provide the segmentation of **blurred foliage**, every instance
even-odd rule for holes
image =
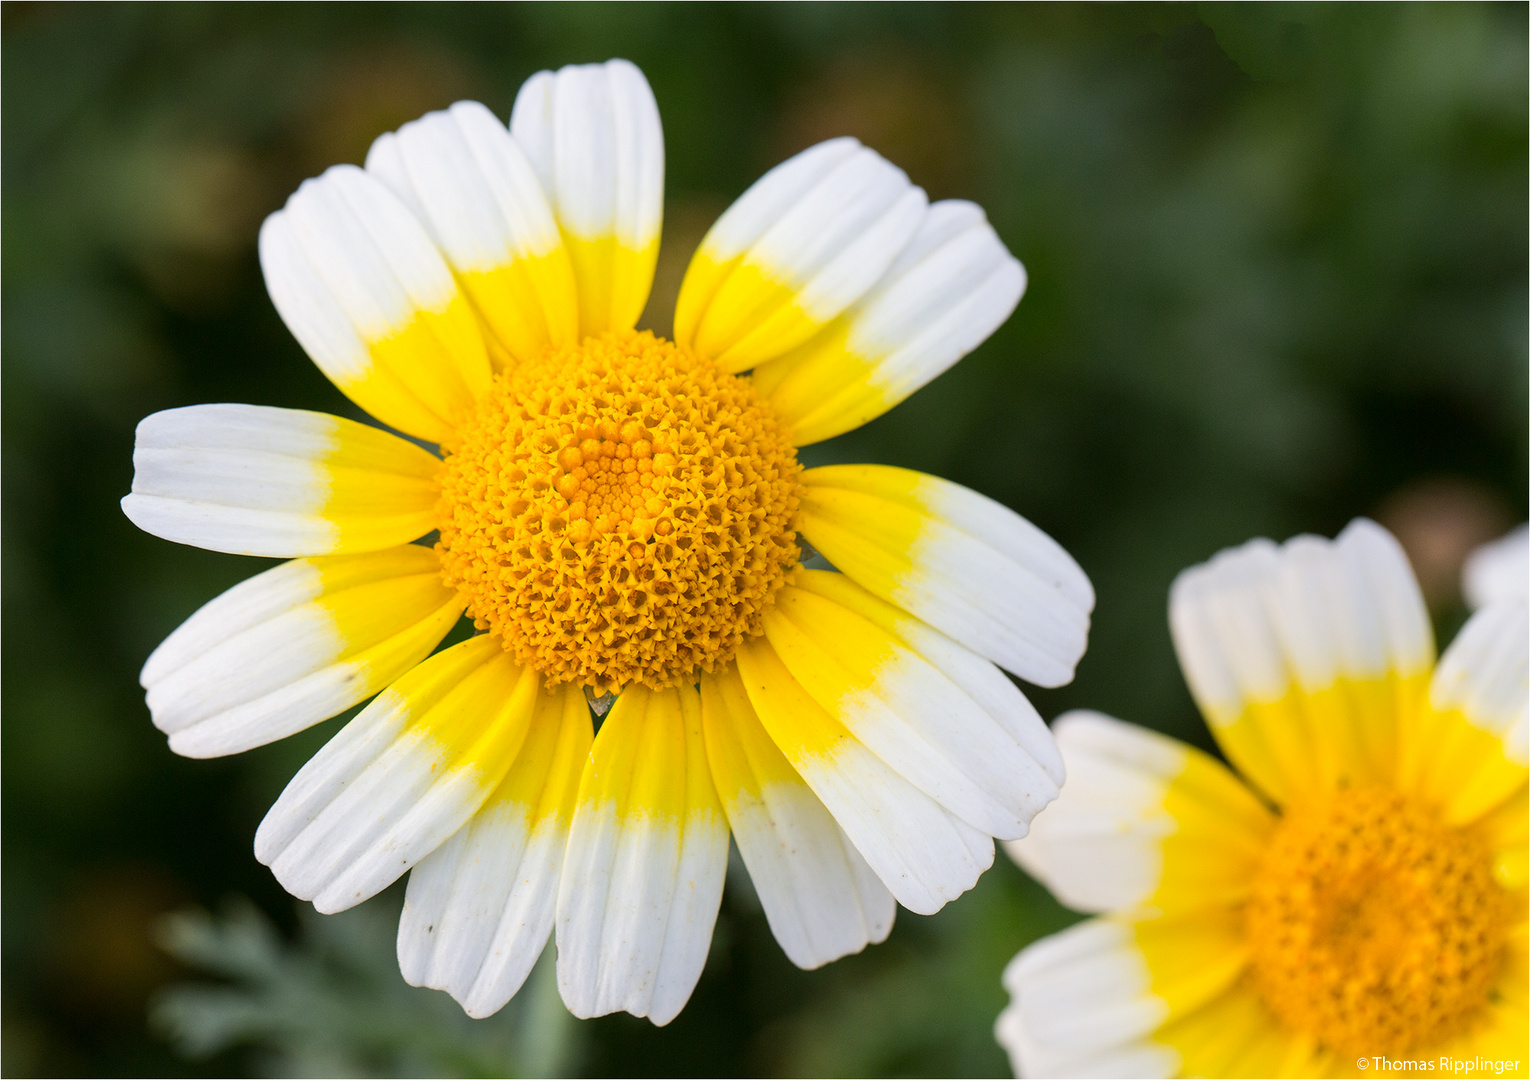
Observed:
[[[340,721],[229,761],[177,760],[150,725],[133,675],[154,644],[201,603],[265,564],[171,545],[135,532],[115,505],[130,484],[132,426],[149,411],[197,402],[241,401],[355,413],[304,357],[270,308],[254,254],[255,228],[305,176],[362,156],[376,134],[467,95],[506,115],[520,81],[539,68],[623,54],[646,69],[663,111],[669,164],[665,246],[647,324],[663,330],[689,253],[714,215],[773,162],[825,136],[852,133],[890,156],[936,196],[977,199],[1031,276],[1017,316],[964,363],[876,423],[804,454],[810,463],[870,459],[934,471],[1006,501],[1064,542],[1091,575],[1100,597],[1090,651],[1073,686],[1032,695],[1046,716],[1087,704],[1206,744],[1172,657],[1163,612],[1175,572],[1253,534],[1333,533],[1355,514],[1373,514],[1400,534],[1444,623],[1460,617],[1454,581],[1464,552],[1526,515],[1527,26],[1525,5],[284,5],[53,5],[10,2],[3,9],[3,402],[3,938],[3,1071],[9,1074],[188,1075],[274,1069],[487,1072],[549,1062],[535,988],[501,1020],[468,1024],[441,995],[408,989],[395,974],[385,901],[339,919],[304,919],[249,853],[255,825],[284,783]],[[1071,918],[1002,858],[974,891],[931,919],[902,914],[888,943],[814,973],[797,972],[779,953],[745,881],[731,877],[707,971],[687,1011],[664,1030],[621,1015],[574,1026],[569,1064],[590,1074],[1000,1074],[1005,1064],[988,1032],[1003,999],[996,975],[1015,948]],[[150,930],[164,912],[244,894],[261,910],[173,923],[173,961]],[[187,967],[221,972],[223,985],[163,991],[197,977]]]
[[[197,908],[164,917],[158,935],[166,951],[187,964],[229,979],[233,985],[178,984],[161,991],[151,1006],[150,1022],[190,1059],[206,1059],[230,1048],[253,1042],[262,1050],[251,1061],[261,1074],[273,1076],[565,1076],[576,1061],[573,1042],[578,1024],[561,1005],[549,950],[513,1003],[487,1021],[472,1021],[446,996],[407,986],[398,976],[393,948],[401,897],[397,888],[371,903],[330,918],[303,911],[299,942],[289,945],[266,916],[247,901],[230,901],[216,918]]]

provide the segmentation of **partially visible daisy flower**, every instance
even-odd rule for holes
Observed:
[[[1527,1029],[1527,609],[1523,597],[1488,604],[1469,621],[1437,665],[1424,602],[1401,549],[1379,525],[1357,519],[1333,542],[1303,535],[1285,544],[1255,540],[1182,573],[1171,591],[1169,621],[1189,687],[1232,767],[1166,736],[1095,713],[1068,713],[1054,725],[1069,774],[1063,794],[1008,851],[1067,906],[1099,915],[1025,948],[1003,975],[1013,999],[995,1028],[1020,1076],[1348,1076],[1367,1069],[1375,1056],[1432,1063],[1439,1059],[1513,1061],[1524,1076]]]
[[[1525,599],[1530,596],[1530,526],[1522,524],[1509,533],[1473,551],[1464,563],[1462,575],[1462,593],[1471,609],[1476,610],[1500,600]]]
[[[803,470],[794,448],[847,431],[888,410],[981,343],[1015,308],[1026,276],[973,203],[929,201],[898,169],[850,138],[821,143],[767,173],[720,218],[696,252],[679,294],[673,342],[633,330],[651,287],[660,234],[665,148],[649,84],[629,62],[538,73],[520,91],[508,127],[479,104],[464,101],[377,139],[363,169],[340,165],[305,183],[260,231],[261,264],[277,311],[317,365],[355,404],[411,439],[324,413],[212,404],[157,413],[139,425],[128,517],[149,533],[214,550],[291,559],[209,602],[153,652],[141,675],[154,721],[177,752],[198,758],[233,753],[283,737],[378,695],[297,774],[259,827],[254,851],[291,893],[330,913],[358,904],[410,871],[397,948],[406,980],[448,991],[475,1017],[495,1012],[515,993],[556,927],[559,988],[579,1017],[624,1010],[665,1024],[681,1010],[701,975],[719,905],[731,830],[778,942],[796,964],[810,969],[886,937],[898,904],[929,914],[971,887],[993,858],[993,838],[1018,838],[1064,778],[1048,728],[997,664],[1040,686],[1067,683],[1085,646],[1094,593],[1061,547],[1010,510],[972,491],[916,472],[864,464]],[[431,655],[465,611],[481,634]],[[800,535],[839,571],[803,570]]]

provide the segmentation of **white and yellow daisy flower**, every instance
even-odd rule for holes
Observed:
[[[1067,683],[1084,648],[1094,596],[1086,576],[1057,544],[1006,507],[919,472],[868,465],[802,469],[794,448],[840,434],[888,410],[984,340],[1019,302],[1026,276],[973,203],[928,201],[900,170],[848,137],[814,146],[766,174],[708,232],[682,285],[672,342],[633,330],[650,290],[660,235],[664,158],[659,115],[647,81],[629,62],[538,73],[521,88],[508,127],[478,103],[460,103],[377,139],[363,169],[341,165],[304,184],[260,231],[260,260],[277,310],[320,369],[357,404],[412,440],[328,414],[216,404],[160,412],[140,424],[127,515],[149,533],[219,551],[291,558],[207,604],[153,653],[142,674],[154,720],[177,752],[198,757],[233,753],[291,734],[377,694],[296,776],[258,829],[255,851],[288,890],[328,913],[359,903],[412,869],[398,937],[407,980],[449,991],[475,1017],[496,1011],[516,992],[555,927],[562,996],[580,1017],[624,1010],[664,1024],[681,1010],[703,969],[722,888],[731,831],[783,950],[811,969],[887,936],[897,903],[928,914],[971,887],[993,858],[993,838],[1017,838],[1063,780],[1060,755],[1043,721],[997,664],[1040,686]],[[430,655],[464,611],[482,634]],[[840,571],[803,570],[799,534]],[[596,735],[587,704],[619,695]]]
[[[1188,684],[1232,768],[1176,740],[1096,713],[1072,712],[1054,725],[1069,775],[1063,794],[1008,851],[1068,906],[1099,915],[1023,949],[1004,972],[1013,999],[995,1029],[1019,1074],[1033,1076],[1345,1076],[1365,1072],[1408,1073],[1407,1061],[1429,1073],[1506,1075],[1483,1062],[1512,1062],[1507,1075],[1525,1075],[1527,1030],[1527,612],[1524,596],[1487,605],[1470,620],[1438,663],[1422,597],[1400,547],[1380,526],[1358,519],[1333,542],[1303,535],[1280,546],[1258,539],[1180,574],[1169,599],[1172,634]]]

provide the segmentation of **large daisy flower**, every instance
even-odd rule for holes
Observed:
[[[793,962],[810,969],[887,936],[897,903],[928,914],[971,887],[993,858],[993,838],[1018,838],[1064,778],[1047,726],[997,664],[1040,686],[1067,682],[1084,648],[1093,596],[1087,577],[1056,543],[1010,510],[972,491],[919,473],[867,464],[803,469],[794,448],[850,430],[892,407],[984,340],[1019,302],[1026,276],[973,203],[928,201],[900,170],[848,137],[819,144],[767,173],[718,220],[694,255],[678,299],[674,342],[633,330],[651,287],[660,236],[664,159],[659,113],[646,79],[629,62],[540,72],[521,88],[508,127],[478,103],[463,102],[378,138],[363,168],[340,165],[305,183],[260,230],[260,258],[274,306],[317,366],[355,403],[396,432],[320,413],[226,404],[167,410],[139,425],[127,515],[151,534],[219,551],[292,559],[210,601],[154,651],[141,674],[155,723],[185,756],[222,756],[284,737],[377,694],[296,776],[258,828],[254,851],[290,892],[329,913],[357,904],[411,870],[397,946],[405,979],[448,991],[475,1017],[492,1013],[513,996],[556,927],[559,988],[580,1017],[624,1010],[664,1024],[679,1012],[699,979],[718,909],[732,832],[775,936]],[[431,655],[464,611],[481,633]],[[839,572],[803,569],[801,535]]]
[[[1100,915],[1025,948],[1004,973],[1013,1000],[996,1027],[1020,1074],[1036,1076],[1320,1076],[1420,1072],[1469,1075],[1503,1061],[1524,1076],[1527,1032],[1527,614],[1524,594],[1489,603],[1466,624],[1438,664],[1423,599],[1399,545],[1378,525],[1357,519],[1333,542],[1305,535],[1278,546],[1258,539],[1182,573],[1171,590],[1170,623],[1182,669],[1218,744],[1241,776],[1208,755],[1162,735],[1094,713],[1070,713],[1054,725],[1070,777],[1063,794],[1009,851],[1068,906]]]

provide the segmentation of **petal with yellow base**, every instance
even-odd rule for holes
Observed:
[[[734,666],[718,674],[701,679],[703,725],[712,775],[737,844],[776,940],[797,967],[812,969],[885,939],[892,926],[897,904],[820,802],[763,729]]]
[[[409,442],[374,427],[322,413],[238,404],[192,406],[155,413],[139,423],[135,438],[133,489],[122,501],[123,511],[139,528],[167,539],[216,551],[279,557],[325,555],[380,550],[414,540],[435,528],[440,459]]]
[[[635,685],[624,691],[606,718],[592,748],[578,792],[557,905],[558,981],[565,1003],[576,1016],[590,1017],[623,1010],[663,1026],[675,1017],[689,997],[704,967],[720,902],[727,860],[728,830],[707,764],[699,693],[689,685],[656,692]]]
[[[807,341],[868,292],[881,279],[915,235],[927,212],[927,198],[900,170],[849,137],[815,145],[767,173],[718,219],[693,257],[677,300],[675,327],[677,342],[715,360],[726,371],[739,372],[784,355]]]
[[[394,428],[435,443],[445,442],[491,379],[490,363],[473,311],[421,222],[383,182],[354,166],[334,166],[318,178],[305,181],[284,207],[267,218],[259,233],[259,255],[267,287],[279,314],[313,361],[338,388],[370,414]]]
[[[797,348],[756,368],[755,378],[760,390],[782,416],[798,445],[807,445],[859,427],[897,405],[987,339],[1011,314],[1026,289],[1025,268],[1006,250],[979,207],[969,202],[949,200],[931,204],[914,236],[867,295]]]
[[[242,582],[199,609],[151,654],[140,677],[156,727],[167,734],[173,751],[198,759],[240,752],[298,732],[372,696],[421,662],[459,620],[465,603],[441,583],[439,561],[429,548],[407,545],[375,553],[293,560]]]
[[[501,366],[511,360],[529,360],[549,345],[566,346],[579,340],[579,304],[573,269],[555,218],[532,165],[505,126],[478,102],[459,102],[442,112],[431,113],[377,139],[368,153],[366,167],[406,203],[424,225],[489,331],[487,341]]]
[[[344,910],[380,892],[462,827],[488,798],[508,772],[526,736],[541,687],[537,673],[517,668],[493,639],[481,635],[436,654],[390,686],[321,749],[290,782],[257,829],[254,852],[289,892],[326,913]]]
[[[603,64],[575,65],[535,74],[520,88],[512,112],[509,129],[537,172],[563,234],[578,286],[580,336],[632,329],[645,306],[652,284],[660,240],[664,176],[664,144],[657,104],[645,77],[630,61],[613,60]]]
[[[880,759],[817,703],[793,676],[766,638],[744,642],[738,652],[738,669],[758,718],[782,754],[829,810],[865,860],[900,904],[919,914],[932,914],[974,885],[993,860],[993,840],[941,806]]]
[[[401,972],[408,983],[447,991],[475,1019],[494,1014],[518,991],[544,949],[554,924],[557,893],[575,798],[593,736],[587,703],[578,688],[566,687],[538,697],[527,736],[508,774],[470,821],[412,869],[399,926],[398,953]]]
[[[1087,576],[1057,542],[1009,508],[960,485],[911,470],[871,465],[836,465],[804,472],[801,529],[811,544],[840,571],[873,594],[910,612],[970,649],[1037,685],[1056,686],[1069,682],[1085,648],[1095,596]]]

